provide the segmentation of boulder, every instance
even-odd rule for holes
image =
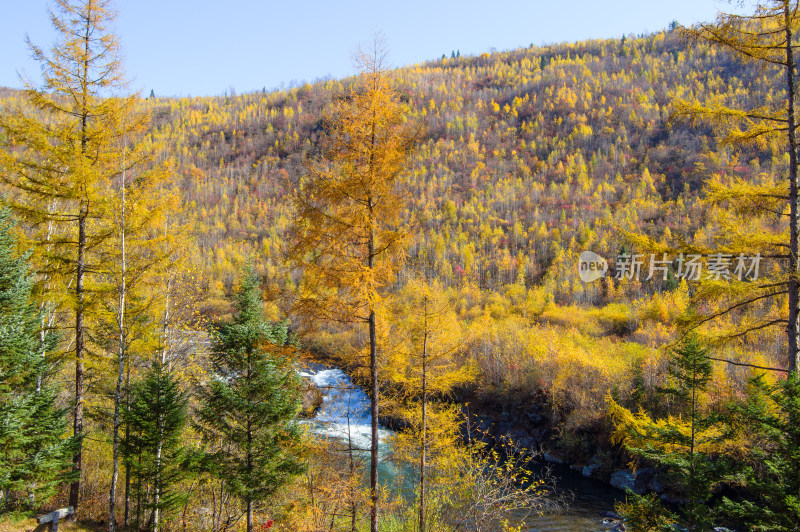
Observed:
[[[600,467],[600,464],[595,463],[591,463],[583,467],[582,471],[582,475],[585,477],[590,478],[594,472],[594,471]]]
[[[544,460],[551,463],[562,464],[564,464],[564,460],[549,453],[550,452],[545,452],[543,456]]]
[[[649,486],[657,474],[654,468],[642,468],[637,470],[635,474],[634,491],[638,494],[643,494],[648,492]]]
[[[316,412],[322,404],[323,400],[323,395],[320,389],[308,378],[303,378],[302,391],[302,406],[301,417],[310,418],[314,416]]]
[[[610,484],[616,488],[624,491],[628,489],[638,494],[645,494],[648,490],[648,486],[655,476],[655,470],[652,468],[642,468],[635,472],[629,469],[618,470],[611,475]]]
[[[614,487],[623,491],[629,489],[633,491],[635,486],[636,475],[629,469],[624,469],[613,472],[610,479],[610,484]]]

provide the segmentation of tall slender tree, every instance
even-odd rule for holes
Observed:
[[[418,530],[422,532],[429,529],[427,511],[427,477],[429,454],[437,455],[443,447],[452,445],[451,434],[459,421],[452,416],[452,409],[444,408],[431,399],[440,399],[460,384],[466,383],[475,376],[471,366],[458,364],[455,354],[464,343],[466,335],[458,322],[455,312],[443,292],[443,287],[437,282],[429,283],[413,280],[404,287],[394,302],[394,319],[392,335],[397,341],[387,372],[391,373],[390,378],[395,382],[400,383],[409,395],[407,403],[400,408],[401,415],[409,421],[418,452]]]
[[[164,165],[152,163],[143,165],[152,149],[147,143],[137,142],[138,138],[130,137],[120,146],[123,156],[122,172],[109,195],[116,201],[116,209],[109,216],[112,232],[102,252],[104,259],[103,284],[99,288],[108,292],[99,313],[101,337],[105,339],[104,348],[116,355],[116,382],[112,420],[112,479],[109,497],[109,530],[113,532],[116,522],[116,497],[119,472],[119,448],[122,402],[127,389],[125,378],[131,350],[146,353],[159,350],[159,363],[166,364],[163,355],[165,342],[162,333],[160,310],[162,299],[168,299],[169,287],[162,284],[162,273],[170,268],[174,245],[172,239],[160,229],[165,213],[176,209],[175,197],[165,184]],[[129,169],[126,163],[130,154],[141,163]],[[137,148],[138,152],[128,153],[128,139]]]
[[[688,37],[714,44],[729,50],[742,61],[757,64],[777,80],[783,90],[780,96],[770,101],[728,105],[719,100],[709,102],[677,101],[674,118],[710,120],[721,128],[721,143],[726,144],[756,143],[766,146],[771,143],[788,157],[788,174],[784,179],[753,181],[710,179],[706,186],[705,202],[714,207],[723,207],[717,216],[725,237],[717,240],[717,249],[693,249],[708,254],[722,253],[732,257],[756,254],[785,259],[787,265],[779,274],[762,270],[757,282],[728,281],[703,283],[695,294],[698,300],[720,302],[711,312],[691,316],[687,324],[696,327],[740,309],[755,308],[767,301],[788,298],[788,306],[777,302],[774,307],[781,310],[769,313],[757,312],[734,329],[719,333],[720,339],[739,338],[751,332],[774,326],[785,327],[787,341],[786,367],[796,373],[800,365],[800,194],[797,128],[798,65],[797,56],[800,42],[800,4],[796,0],[770,0],[758,3],[753,15],[720,13],[715,23],[701,25],[683,30]]]
[[[48,231],[47,245],[39,246],[35,255],[38,270],[52,280],[58,295],[53,298],[72,314],[71,327],[74,335],[66,344],[72,346],[75,369],[73,431],[79,439],[84,433],[85,374],[87,359],[91,310],[97,302],[93,285],[99,281],[95,274],[103,270],[98,252],[112,233],[108,221],[113,202],[109,187],[122,170],[120,140],[129,131],[140,128],[145,118],[134,113],[137,97],[111,97],[125,86],[118,54],[118,42],[109,27],[114,17],[109,0],[57,0],[50,17],[57,39],[49,51],[29,43],[34,58],[42,65],[42,83],[39,88],[26,81],[26,106],[19,106],[0,117],[6,148],[0,152],[0,178],[14,188],[10,203],[32,227]],[[77,511],[80,505],[80,473],[82,469],[82,451],[79,446],[73,459],[76,478],[70,489],[69,502]],[[46,241],[35,234],[34,241]]]
[[[220,324],[212,330],[213,338],[211,357],[214,371],[210,382],[199,389],[200,406],[196,414],[197,427],[207,445],[208,462],[212,474],[226,480],[230,490],[243,501],[246,509],[247,532],[252,532],[254,524],[254,510],[258,503],[274,495],[280,487],[305,470],[301,460],[300,432],[297,417],[300,412],[300,382],[292,364],[286,359],[288,334],[287,326],[269,324],[264,315],[258,279],[249,271],[236,295],[236,314],[231,322]]]
[[[324,140],[324,156],[310,163],[294,198],[297,213],[292,260],[303,272],[296,309],[303,315],[340,322],[358,322],[367,325],[369,338],[368,357],[372,431],[370,477],[371,501],[371,530],[376,532],[378,519],[378,421],[379,407],[378,348],[376,308],[384,288],[395,274],[403,234],[400,230],[400,218],[404,202],[402,177],[407,153],[416,137],[406,118],[406,110],[391,74],[386,68],[386,49],[382,38],[376,37],[368,50],[362,50],[357,57],[361,71],[346,94],[335,101],[326,123],[327,136]]]

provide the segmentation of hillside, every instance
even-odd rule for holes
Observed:
[[[741,63],[720,49],[686,41],[674,30],[647,36],[532,47],[473,57],[455,57],[397,69],[394,74],[422,134],[408,164],[405,216],[417,222],[395,290],[409,278],[422,275],[442,281],[460,317],[476,332],[465,357],[475,359],[488,390],[522,389],[534,394],[545,389],[563,414],[581,411],[579,425],[602,418],[603,397],[612,384],[626,396],[642,378],[649,392],[663,379],[664,345],[675,338],[675,318],[685,310],[693,287],[676,281],[616,280],[583,283],[577,274],[577,256],[586,249],[612,260],[628,245],[624,231],[646,235],[664,244],[713,242],[721,234],[702,199],[703,184],[714,176],[737,176],[755,182],[783,174],[787,164],[776,146],[744,151],[718,146],[716,134],[708,124],[669,121],[676,99],[743,103],[776,97],[770,73]],[[295,279],[282,260],[292,215],[287,193],[303,174],[305,158],[316,155],[326,107],[351,80],[326,80],[285,90],[210,98],[147,99],[152,112],[152,138],[162,143],[162,155],[173,160],[173,178],[186,206],[180,215],[192,236],[184,249],[205,280],[189,290],[202,290],[201,313],[212,316],[229,312],[224,298],[248,257],[277,287],[290,287]],[[774,364],[783,337],[755,333],[726,355]],[[748,374],[744,369],[718,368],[723,390],[742,386]],[[350,341],[317,336],[308,342],[324,349],[358,341],[354,332]],[[2,92],[5,103],[20,102],[18,91]],[[280,301],[267,304],[274,319],[281,315]]]
[[[60,34],[42,91],[0,90],[0,194],[10,209],[0,209],[0,300],[0,326],[0,368],[22,384],[0,387],[0,405],[15,424],[0,436],[15,452],[21,479],[0,503],[27,512],[68,499],[88,519],[128,520],[134,491],[137,529],[147,512],[156,530],[162,505],[167,529],[197,518],[206,529],[228,530],[244,517],[281,530],[358,529],[368,519],[406,531],[413,484],[421,531],[427,516],[459,529],[467,518],[495,529],[517,511],[555,511],[558,498],[521,463],[537,447],[589,475],[685,501],[683,512],[696,512],[699,501],[781,499],[785,477],[795,479],[797,381],[789,344],[800,291],[783,248],[797,249],[800,212],[786,200],[786,179],[800,169],[780,126],[796,120],[777,68],[742,62],[720,48],[686,40],[676,28],[644,36],[530,47],[471,57],[454,56],[385,72],[380,66],[378,40],[362,74],[274,91],[206,98],[108,97],[121,75],[113,34],[98,38],[88,29],[113,16],[83,3],[76,19],[64,1]],[[349,390],[341,438],[323,439],[315,422],[299,422],[301,395],[340,392]],[[40,475],[24,464],[33,455],[17,435],[36,423],[12,402],[24,400],[49,420],[53,460]],[[350,381],[370,388],[359,423],[369,434],[371,459],[355,451],[350,425]],[[724,32],[770,27],[754,41],[784,38],[769,25],[791,24],[785,2],[772,19],[735,20]],[[651,497],[618,509],[626,517],[656,509],[662,525],[673,517]],[[378,490],[378,461],[393,462],[398,489]],[[578,264],[589,261],[608,274],[591,280]],[[704,277],[687,273],[694,259],[705,259]],[[645,258],[640,271],[624,270],[631,255]],[[302,372],[303,360],[323,362],[325,370]],[[635,459],[649,477],[621,470]],[[745,519],[728,508],[720,525]],[[379,439],[378,416],[393,432]],[[730,131],[752,142],[724,142]],[[700,118],[722,109],[714,126]],[[723,107],[761,109],[747,115]],[[361,490],[369,466],[370,491]]]
[[[768,92],[766,78],[735,62],[720,51],[684,44],[676,34],[666,32],[642,38],[536,47],[471,58],[447,59],[397,70],[398,79],[425,130],[410,163],[407,211],[423,211],[425,219],[408,256],[448,285],[475,283],[479,288],[497,291],[516,282],[543,287],[560,303],[602,303],[604,295],[584,288],[564,258],[589,247],[602,255],[613,256],[622,244],[618,229],[644,230],[652,235],[691,239],[706,224],[696,196],[704,180],[714,173],[735,172],[746,177],[763,165],[770,172],[782,171],[768,152],[737,154],[718,149],[710,127],[668,123],[673,99],[731,99]],[[303,173],[303,159],[315,151],[324,107],[348,80],[315,83],[277,93],[155,101],[155,133],[177,157],[176,177],[191,212],[196,213],[198,259],[210,276],[228,282],[249,248],[265,255],[273,276],[279,267],[280,243],[290,216],[284,201],[286,186]],[[641,287],[640,294],[652,293],[654,287]]]
[[[585,249],[613,259],[627,244],[624,231],[643,233],[664,244],[712,242],[720,230],[702,202],[702,186],[713,176],[737,175],[754,181],[782,174],[787,163],[767,147],[745,152],[719,147],[711,126],[669,121],[675,99],[732,102],[774,97],[770,74],[734,60],[724,51],[685,41],[673,30],[647,36],[526,48],[476,57],[449,58],[398,69],[395,76],[412,109],[410,119],[423,124],[421,138],[409,161],[406,217],[421,213],[397,287],[416,274],[441,280],[459,314],[476,332],[464,356],[477,362],[482,389],[490,393],[534,395],[542,390],[552,398],[554,421],[576,428],[596,427],[602,418],[607,390],[644,401],[664,378],[664,345],[675,339],[674,318],[685,310],[692,287],[672,281],[600,281],[586,285],[577,276],[577,256]],[[285,286],[293,279],[282,260],[291,214],[286,194],[304,172],[304,160],[316,153],[325,108],[350,80],[327,80],[283,91],[210,98],[155,99],[147,102],[153,111],[153,135],[175,159],[174,176],[187,208],[183,214],[192,231],[191,257],[204,273],[209,287],[204,313],[226,312],[222,299],[249,256],[276,285]],[[783,339],[767,333],[752,335],[725,356],[771,362]],[[743,386],[749,374],[745,369],[718,367],[719,398]],[[325,350],[341,351],[342,342],[359,344],[358,333],[346,333],[345,338],[318,334],[307,341]]]

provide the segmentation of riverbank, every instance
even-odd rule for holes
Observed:
[[[510,441],[519,448],[542,455],[546,461],[569,467],[587,477],[614,485],[619,489],[635,486],[628,482],[620,484],[614,474],[623,471],[628,471],[628,458],[622,449],[610,443],[611,425],[602,418],[578,430],[571,430],[563,425],[562,416],[552,403],[550,396],[544,391],[509,390],[502,394],[484,389],[474,385],[458,388],[451,397],[451,401],[460,406],[465,422],[462,427],[462,435],[465,440],[481,441],[490,445]],[[338,367],[348,375],[356,385],[366,388],[369,383],[360,368],[348,361],[334,355],[319,352],[307,353],[307,361]],[[403,421],[385,410],[380,415],[381,424],[394,430],[400,430],[405,425]],[[382,392],[394,392],[398,391],[385,386]],[[645,491],[637,484],[637,491]]]
[[[612,513],[615,504],[623,495],[615,490],[609,490],[607,484],[587,478],[566,466],[546,463],[540,459],[530,465],[537,476],[551,478],[568,504],[562,511],[550,512],[536,516],[527,516],[518,522],[524,531],[583,532],[590,530],[608,530],[612,528],[603,524],[604,518]],[[317,358],[300,372],[311,382],[319,384],[323,398],[322,406],[315,417],[307,421],[313,427],[311,431],[322,435],[351,441],[355,448],[368,448],[369,438],[369,400],[364,390],[355,383],[346,372],[330,364],[323,365]],[[399,474],[413,477],[414,473],[392,465],[392,450],[386,446],[386,437],[391,435],[392,429],[381,425],[381,460],[379,468],[382,481],[391,486]]]

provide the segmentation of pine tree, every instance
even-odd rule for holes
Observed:
[[[635,457],[646,460],[663,468],[686,501],[682,511],[688,531],[706,530],[711,523],[711,510],[705,502],[710,496],[715,483],[723,477],[722,464],[711,460],[712,455],[727,435],[727,431],[720,429],[719,416],[703,413],[703,395],[711,378],[711,363],[705,350],[694,335],[690,335],[673,351],[669,370],[671,381],[668,386],[658,390],[663,394],[674,398],[679,410],[679,416],[671,415],[664,419],[653,420],[644,412],[634,414],[609,398],[612,417],[615,423],[614,439],[624,443],[627,450]],[[635,506],[652,508],[652,504],[645,504],[633,494],[628,495],[636,500]]]
[[[67,411],[56,407],[56,392],[45,377],[45,368],[50,361],[43,357],[53,348],[55,337],[45,333],[42,346],[40,332],[40,312],[32,296],[33,278],[26,261],[28,256],[19,254],[14,233],[14,225],[8,210],[4,208],[0,212],[0,512],[26,500],[26,504],[32,506],[52,494],[57,484],[69,478],[74,440],[64,438]]]
[[[800,459],[800,378],[795,374],[790,374],[786,380],[773,385],[768,384],[762,375],[752,380],[752,390],[745,404],[735,407],[734,418],[746,441],[753,442],[745,459],[737,461],[729,477],[732,483],[742,489],[746,496],[733,500],[725,497],[721,505],[721,512],[734,522],[743,523],[749,530],[790,531],[800,531],[800,469],[797,464]]]
[[[122,444],[122,454],[125,461],[130,466],[136,489],[137,507],[137,527],[141,528],[143,511],[149,510],[148,528],[154,532],[159,531],[164,514],[185,502],[185,495],[175,487],[186,474],[181,462],[185,452],[181,445],[183,433],[187,420],[188,394],[181,390],[177,380],[163,364],[156,360],[143,379],[132,386],[130,404],[124,412],[124,421],[130,426]]]
[[[309,175],[302,180],[294,198],[297,214],[293,247],[290,252],[293,262],[303,270],[297,308],[301,315],[341,322],[355,322],[367,325],[369,337],[369,370],[372,438],[370,451],[371,531],[376,532],[378,519],[378,414],[379,410],[376,311],[384,287],[392,280],[397,267],[403,234],[399,229],[403,205],[402,178],[406,156],[414,137],[406,118],[406,110],[389,72],[385,69],[386,51],[381,39],[377,36],[369,50],[359,53],[361,72],[346,95],[336,100],[327,123],[327,137],[324,141],[324,158],[314,161],[309,167]]]
[[[197,428],[207,446],[207,460],[212,474],[224,480],[232,493],[242,500],[246,508],[247,532],[252,532],[254,508],[261,502],[270,498],[285,484],[304,470],[301,458],[300,432],[297,417],[301,408],[299,378],[286,356],[291,349],[287,347],[288,331],[285,324],[272,325],[265,320],[257,276],[249,271],[236,295],[236,313],[231,322],[219,324],[211,332],[213,339],[211,354],[213,377],[198,391],[200,405],[197,415]]]

